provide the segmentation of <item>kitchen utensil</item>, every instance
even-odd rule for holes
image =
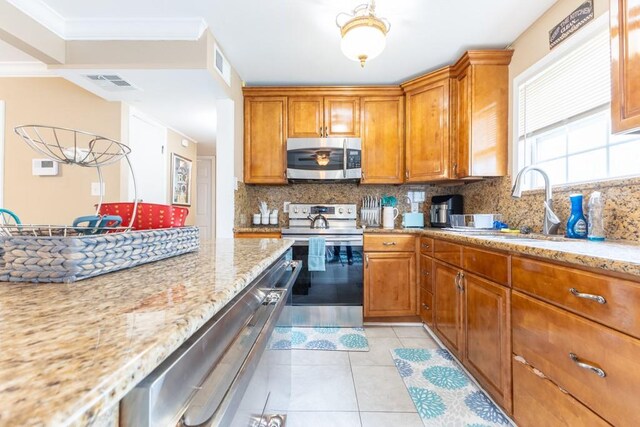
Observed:
[[[399,212],[397,208],[389,206],[385,206],[382,208],[383,212],[383,228],[388,229],[393,229],[395,225],[395,220],[399,214]]]
[[[139,202],[136,209],[134,202],[116,202],[112,203],[103,203],[99,208],[99,215],[116,215],[122,217],[122,224],[129,224],[132,229],[139,230],[158,229],[176,227],[184,227],[186,219],[189,213],[189,209],[185,207],[160,204],[156,204]],[[138,211],[134,218],[134,209]]]
[[[90,215],[76,218],[73,222],[74,229],[80,234],[100,234],[108,232],[110,229],[118,227],[122,223],[122,219],[120,216],[112,215],[107,215],[103,216],[97,215]]]
[[[0,225],[9,223],[9,221],[5,216],[5,215],[11,218],[15,224],[20,225],[21,225],[21,222],[18,216],[13,212],[7,209],[0,208]]]

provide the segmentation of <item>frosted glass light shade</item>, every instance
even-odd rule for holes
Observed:
[[[355,61],[359,61],[364,68],[365,60],[373,59],[382,53],[386,45],[386,34],[378,25],[374,25],[360,24],[362,25],[353,26],[344,31],[341,43],[341,49],[345,56]]]

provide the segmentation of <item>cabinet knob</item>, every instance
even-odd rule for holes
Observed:
[[[423,243],[422,246],[423,248],[428,249],[430,246],[427,244]]]
[[[430,310],[429,304],[428,306],[426,303],[423,303],[422,306],[425,310]]]
[[[423,271],[423,275],[425,276],[429,276],[430,273],[427,271]]]

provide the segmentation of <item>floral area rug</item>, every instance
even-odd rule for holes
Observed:
[[[491,400],[469,378],[463,370],[459,368],[451,354],[445,349],[430,350],[401,348],[391,350],[395,364],[404,382],[422,420],[425,427],[442,426],[480,427],[485,426],[512,426],[511,422],[507,419]]]
[[[289,327],[277,327],[271,339],[271,349],[296,349],[338,351],[369,351],[368,341],[363,328],[313,327],[315,328]]]

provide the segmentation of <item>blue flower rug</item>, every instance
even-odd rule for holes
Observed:
[[[295,327],[277,327],[271,339],[271,349],[290,349],[340,351],[369,351],[368,341],[363,328],[316,327],[311,328]]]
[[[422,420],[425,427],[440,426],[478,427],[491,426],[512,426],[511,422],[507,419],[491,400],[469,378],[463,370],[459,368],[451,354],[445,349],[430,350],[401,348],[391,350],[395,364],[404,382]]]

